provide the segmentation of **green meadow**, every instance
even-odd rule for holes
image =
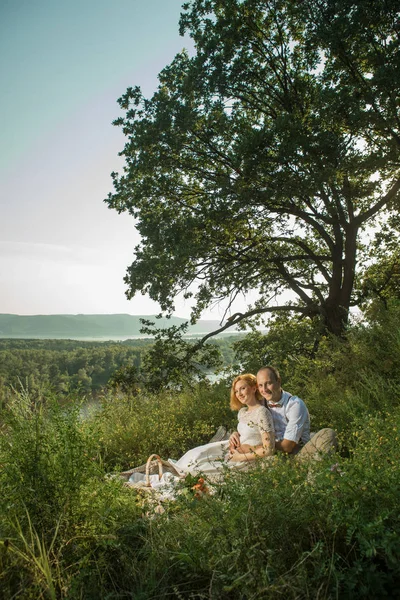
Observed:
[[[398,329],[399,307],[395,305],[389,310],[382,310],[366,323],[351,326],[345,342],[323,337],[316,354],[309,351],[304,325],[277,325],[265,336],[255,332],[234,342],[230,365],[217,383],[188,381],[186,387],[154,393],[140,388],[103,387],[98,395],[99,408],[83,419],[81,409],[87,398],[84,390],[75,389],[63,396],[51,385],[31,394],[29,389],[12,386],[3,397],[1,412],[0,465],[0,598],[17,599],[177,599],[346,598],[397,598],[400,594],[399,440],[400,434],[400,334]],[[121,481],[105,476],[144,463],[152,452],[175,459],[191,447],[209,440],[220,424],[233,429],[237,416],[229,410],[229,381],[239,366],[245,371],[263,359],[282,367],[285,388],[305,398],[310,411],[313,430],[330,425],[338,432],[340,447],[337,455],[303,466],[279,456],[273,465],[264,466],[262,460],[251,473],[227,474],[220,484],[209,484],[209,493],[199,497],[192,488],[197,479],[187,476],[176,500],[162,503],[163,513],[152,497],[123,486]]]

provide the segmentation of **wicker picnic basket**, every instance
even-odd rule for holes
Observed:
[[[119,474],[120,476],[125,479],[127,486],[149,492],[153,491],[150,480],[150,475],[158,473],[160,481],[164,472],[169,472],[176,476],[180,477],[181,476],[175,468],[169,462],[164,460],[157,454],[150,455],[145,464]],[[129,480],[130,476],[135,473],[144,473],[146,479],[135,482],[130,482]]]
[[[149,477],[158,472],[160,480],[164,472],[169,472],[178,477],[182,477],[182,474],[176,470],[170,462],[163,459],[157,454],[151,454],[144,464],[119,473],[111,476],[120,478],[125,481],[125,485],[138,489],[138,488],[150,491],[152,490]],[[229,432],[225,427],[220,426],[215,434],[210,441],[211,442],[223,441],[229,439]],[[145,475],[145,479],[137,482],[129,482],[129,479],[133,473],[141,473]]]

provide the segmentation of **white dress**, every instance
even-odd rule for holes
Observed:
[[[170,459],[169,461],[180,474],[183,475],[190,473],[194,475],[200,472],[209,474],[216,473],[224,468],[242,469],[247,468],[249,463],[247,461],[237,462],[227,460],[227,455],[229,448],[229,441],[211,443],[191,449],[177,461]],[[269,410],[261,404],[258,407],[250,411],[245,407],[240,410],[238,414],[238,429],[241,444],[248,444],[252,446],[258,446],[262,444],[262,433],[274,431],[272,416]]]

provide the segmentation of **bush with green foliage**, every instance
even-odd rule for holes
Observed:
[[[396,310],[377,312],[374,322],[349,330],[347,342],[322,339],[314,358],[299,351],[284,368],[284,387],[304,397],[310,409],[314,429],[330,425],[337,430],[341,448],[337,455],[305,466],[279,456],[269,467],[258,465],[250,473],[228,473],[220,483],[207,483],[213,493],[200,496],[192,489],[195,479],[188,477],[177,500],[162,504],[166,512],[159,514],[151,500],[104,473],[141,463],[153,452],[176,458],[191,447],[207,441],[221,424],[233,428],[237,416],[229,410],[229,380],[151,395],[142,391],[133,397],[121,393],[107,394],[94,411],[84,418],[81,404],[62,406],[58,400],[39,402],[25,394],[14,395],[2,409],[0,417],[0,598],[87,600],[132,598],[242,600],[253,598],[326,599],[398,598],[400,594],[400,522],[397,504],[400,492],[399,454],[400,428],[400,349]],[[281,330],[282,348],[287,343]]]
[[[396,439],[400,430],[400,411],[398,407],[394,412],[358,420],[350,441],[351,452],[348,458],[330,458],[304,466],[281,458],[269,469],[258,468],[247,474],[229,474],[222,485],[216,487],[214,496],[188,499],[184,496],[165,515],[152,522],[151,537],[145,539],[143,570],[139,571],[137,587],[141,592],[137,597],[148,598],[154,597],[211,598],[219,599],[272,598],[359,598],[398,597],[400,590],[400,522],[397,504],[400,491],[400,471]]]
[[[2,426],[3,434],[0,439],[1,472],[0,499],[2,506],[7,505],[9,514],[23,515],[26,511],[34,527],[50,528],[55,526],[61,512],[70,516],[79,502],[80,489],[87,481],[101,472],[98,462],[98,441],[94,432],[80,422],[80,405],[71,405],[61,408],[55,399],[46,405],[32,402],[29,395],[23,392],[15,396],[12,405],[2,412]]]
[[[99,436],[102,460],[111,469],[118,464],[125,467],[134,466],[145,462],[148,456],[155,452],[166,458],[177,458],[192,447],[205,443],[213,436],[218,426],[223,425],[229,428],[235,428],[237,421],[237,414],[232,412],[229,407],[229,389],[223,381],[214,385],[205,382],[179,392],[165,391],[152,395],[142,392],[135,396],[119,395],[108,395],[102,399],[102,409],[94,417]]]
[[[11,404],[1,412],[0,464],[0,597],[5,599],[19,597],[36,599],[51,598],[82,597],[87,582],[93,592],[93,598],[102,598],[103,581],[109,576],[107,557],[113,544],[113,553],[117,551],[117,532],[129,522],[136,522],[141,511],[129,490],[123,490],[118,482],[105,480],[103,467],[100,460],[98,435],[90,423],[81,421],[80,404],[61,407],[56,400],[45,405],[32,402],[27,393],[15,395]],[[124,558],[131,552],[128,546],[124,550]]]

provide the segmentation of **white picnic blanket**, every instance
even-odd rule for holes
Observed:
[[[150,485],[154,489],[160,494],[160,500],[167,499],[174,499],[176,496],[176,485],[181,479],[169,472],[167,472],[162,475],[161,480],[158,474],[154,474],[149,476]],[[144,484],[146,480],[146,477],[144,473],[140,473],[134,472],[129,478],[128,482],[133,484],[142,483]]]

